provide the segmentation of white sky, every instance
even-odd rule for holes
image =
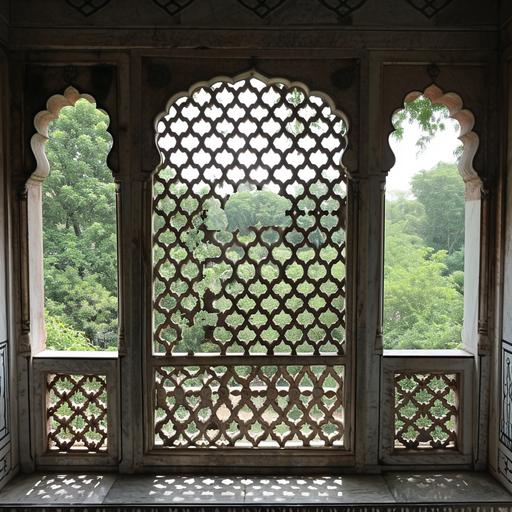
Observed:
[[[390,145],[395,155],[396,160],[395,165],[389,173],[386,183],[387,196],[391,198],[398,192],[406,192],[410,190],[410,178],[422,170],[432,168],[440,162],[455,163],[454,151],[462,143],[458,140],[459,126],[456,121],[449,119],[445,121],[445,130],[437,134],[427,146],[424,151],[419,152],[416,142],[421,135],[421,129],[417,123],[410,124],[406,123],[404,127],[404,138],[398,142],[394,137],[390,135]]]

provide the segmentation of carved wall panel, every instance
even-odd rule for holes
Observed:
[[[218,0],[214,1],[204,0],[67,0],[64,9],[62,0],[48,0],[35,4],[30,0],[11,0],[11,18],[13,26],[81,26],[85,16],[89,25],[112,27],[112,31],[128,27],[147,26],[163,27],[167,26],[208,27],[220,28],[241,26],[250,27],[273,26],[296,27],[299,22],[303,26],[321,26],[342,27],[346,25],[366,27],[372,25],[380,28],[409,26],[418,27],[460,26],[464,24],[482,26],[497,25],[497,0],[491,0],[486,4],[473,0],[399,0],[384,3],[379,0]]]
[[[75,465],[116,465],[118,450],[118,404],[117,359],[111,355],[106,357],[74,357],[71,353],[69,357],[42,357],[34,359],[33,396],[34,400],[36,459],[40,466],[66,464]]]
[[[47,394],[48,450],[67,453],[74,452],[94,453],[107,451],[108,433],[107,420],[108,408],[106,376],[100,375],[48,374],[47,379]]]
[[[342,447],[344,443],[344,417],[343,388],[344,368],[340,366],[300,366],[291,366],[225,366],[161,367],[156,370],[155,391],[156,406],[154,423],[155,445],[176,448],[295,448],[314,447],[319,448]]]
[[[154,180],[154,352],[159,353],[193,353],[198,351],[253,354],[344,353],[345,307],[345,258],[346,190],[341,158],[347,126],[322,97],[312,96],[298,86],[273,85],[256,78],[246,78],[231,83],[221,81],[195,90],[192,95],[178,98],[158,124],[158,144],[164,160]],[[240,218],[249,201],[256,201],[260,210],[274,209],[272,218]],[[195,348],[193,336],[201,339]]]
[[[154,396],[152,405],[154,448],[345,448],[346,311],[345,234],[347,228],[346,179],[341,159],[346,146],[347,120],[326,95],[311,91],[301,83],[263,77],[253,71],[232,79],[223,77],[195,85],[187,92],[176,94],[156,121],[157,143],[162,159],[153,181],[153,340]],[[211,354],[209,366],[202,365],[205,353]]]
[[[457,374],[411,373],[395,373],[395,448],[414,449],[438,449],[457,448],[457,439],[458,425],[460,421],[458,409],[459,393],[458,378]]]

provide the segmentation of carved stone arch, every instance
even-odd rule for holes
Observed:
[[[161,152],[158,147],[158,124],[168,113],[173,104],[179,99],[183,97],[191,97],[196,90],[205,87],[210,87],[219,82],[224,82],[232,84],[248,78],[255,78],[261,81],[267,85],[274,85],[279,84],[284,85],[287,89],[298,88],[302,90],[308,97],[312,96],[316,96],[322,99],[330,109],[331,113],[343,121],[346,127],[346,131],[343,137],[344,148],[340,164],[349,179],[353,179],[350,163],[355,161],[355,156],[350,149],[348,133],[350,132],[350,121],[346,113],[338,107],[333,99],[328,94],[318,90],[312,90],[304,83],[300,81],[295,81],[279,77],[271,78],[263,74],[253,68],[249,70],[231,77],[222,75],[217,76],[209,80],[201,81],[197,82],[190,86],[188,90],[181,91],[173,95],[167,102],[164,110],[157,115],[154,121],[155,143],[160,158],[160,162],[153,171],[153,174],[161,169],[163,162]]]
[[[475,123],[475,118],[472,112],[464,107],[462,99],[459,95],[453,92],[444,93],[437,85],[432,84],[423,91],[412,91],[405,96],[403,103],[405,105],[415,100],[421,96],[428,98],[433,104],[445,106],[448,110],[451,118],[457,121],[460,128],[460,132],[458,138],[463,144],[463,151],[457,165],[460,174],[465,184],[465,191],[466,199],[477,199],[480,197],[483,185],[483,181],[473,166],[473,161],[479,146],[479,137],[477,133],[473,131]],[[404,107],[395,110],[393,115]]]
[[[445,92],[435,84],[431,84],[422,91],[412,91],[406,94],[403,100],[403,106],[422,96],[429,99],[433,104],[445,106],[448,110],[450,118],[458,122],[460,129],[458,139],[463,143],[462,152],[457,165],[459,173],[465,183],[465,236],[464,245],[465,249],[464,270],[464,316],[462,338],[463,345],[466,350],[474,354],[481,350],[486,344],[487,329],[486,325],[487,311],[487,301],[485,293],[487,279],[486,230],[481,228],[485,225],[485,220],[488,204],[484,190],[484,178],[476,170],[473,165],[474,159],[479,147],[480,140],[478,134],[473,131],[475,123],[475,116],[470,110],[464,107],[462,97],[453,92]],[[386,148],[393,156],[386,160],[391,164],[385,172],[389,172],[394,164],[394,155],[389,144],[389,139],[394,130],[394,126],[388,135],[388,143]],[[394,114],[402,109],[396,109],[388,120],[391,126]]]
[[[61,110],[65,107],[74,106],[80,99],[84,99],[88,101],[96,107],[96,101],[92,95],[86,94],[81,94],[78,90],[71,86],[65,89],[64,94],[57,94],[50,97],[47,102],[46,109],[37,113],[34,119],[34,125],[36,132],[31,139],[31,148],[36,160],[36,168],[29,177],[29,180],[43,181],[49,175],[50,169],[49,163],[45,151],[45,146],[49,139],[49,127],[51,122],[58,118]],[[99,110],[110,118],[108,113],[101,109]]]
[[[36,132],[31,138],[31,148],[36,160],[36,167],[25,183],[25,188],[20,200],[20,237],[23,241],[21,258],[22,262],[21,269],[21,316],[22,330],[18,349],[20,353],[27,354],[39,352],[45,348],[46,334],[44,317],[43,235],[42,189],[44,180],[50,174],[50,165],[44,148],[49,140],[49,127],[51,122],[59,117],[61,110],[65,107],[73,106],[81,99],[85,99],[96,107],[96,100],[90,94],[82,94],[71,85],[65,89],[64,94],[57,94],[50,97],[47,102],[46,109],[37,113],[34,119],[34,125]],[[118,196],[118,183],[116,183],[116,196]],[[121,325],[121,316],[119,312],[119,325]],[[108,133],[112,140],[112,134]],[[118,287],[120,282],[118,277]]]

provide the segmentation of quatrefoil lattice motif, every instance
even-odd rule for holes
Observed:
[[[155,4],[164,10],[170,15],[172,16],[177,14],[194,2],[194,0],[153,0]]]
[[[202,366],[158,367],[155,372],[155,394],[154,441],[157,448],[267,448],[282,449],[313,446],[317,448],[338,448],[344,444],[344,406],[342,395],[344,380],[344,366],[315,365],[307,366],[297,365],[254,365],[236,366],[228,365]]]
[[[319,0],[323,5],[329,9],[335,12],[341,17],[345,17],[349,15],[364,5],[367,0]]]
[[[107,5],[111,0],[66,0],[67,4],[78,11],[84,16],[89,16],[94,14]]]
[[[394,377],[395,395],[395,448],[402,449],[452,449],[457,448],[458,438],[459,409],[459,378],[457,374],[439,373],[417,373],[408,371],[395,373]]]
[[[420,12],[429,19],[433,17],[450,4],[453,0],[407,0],[408,3],[414,8]]]
[[[283,84],[269,85],[256,78],[243,78],[234,83],[223,81],[199,88],[192,95],[179,98],[158,123],[158,145],[165,163],[154,179],[154,351],[170,355],[206,350],[226,355],[230,353],[257,354],[344,353],[345,309],[345,234],[346,182],[341,163],[346,125],[320,96],[308,96],[305,90]],[[234,215],[245,201],[252,201],[260,211],[269,211],[269,218],[244,220]]]
[[[264,18],[270,14],[287,1],[285,0],[238,0],[241,5],[248,9],[261,18]]]
[[[47,378],[47,395],[48,405],[46,413],[48,425],[47,439],[49,451],[95,453],[106,452],[108,448],[108,416],[107,381],[105,375],[49,374]]]

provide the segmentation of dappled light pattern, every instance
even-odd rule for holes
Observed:
[[[107,424],[107,389],[106,376],[96,375],[49,374],[47,380],[47,390],[48,450],[52,452],[72,452],[91,453],[106,452],[108,435]]]
[[[342,393],[344,370],[343,366],[268,366],[207,366],[163,367],[156,370],[155,444],[173,447],[235,447],[240,448],[257,447],[264,448],[323,447],[342,446],[344,437]]]
[[[246,78],[232,83],[220,81],[211,85],[198,87],[191,95],[178,98],[157,125],[157,142],[162,158],[162,165],[154,177],[153,256],[153,348],[156,354],[191,354],[205,352],[225,354],[343,354],[345,330],[345,228],[346,190],[341,158],[345,143],[346,125],[322,97],[308,94],[299,87],[265,83],[257,78]]]
[[[458,374],[434,373],[411,373],[401,372],[395,374],[395,448],[408,449],[457,449],[459,409],[458,405],[459,383]]]

